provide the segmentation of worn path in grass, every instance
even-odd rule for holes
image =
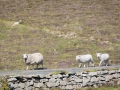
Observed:
[[[120,65],[116,65],[112,66],[102,66],[100,67],[96,66],[98,67],[94,67],[80,68],[69,68],[63,69],[65,68],[57,69],[46,69],[32,70],[19,70],[5,71],[0,71],[0,76],[13,75],[34,75],[43,74],[47,74],[57,72],[70,72],[74,73],[72,72],[86,71],[93,71],[107,69],[109,70],[114,69],[120,69]]]

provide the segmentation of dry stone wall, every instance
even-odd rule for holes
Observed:
[[[120,69],[118,70],[112,70],[108,71],[108,70],[92,72],[72,72],[64,73],[66,72],[61,72],[58,74],[51,74],[43,75],[45,74],[35,75],[30,75],[14,76],[9,76],[9,78],[7,79],[9,87],[12,90],[37,90],[42,89],[49,90],[51,88],[59,88],[63,90],[75,90],[80,88],[85,87],[91,86],[97,88],[99,86],[112,84],[110,85],[119,85],[120,83]]]

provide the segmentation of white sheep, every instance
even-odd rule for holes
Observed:
[[[90,63],[91,62],[93,66],[95,66],[94,63],[93,59],[91,54],[86,54],[84,55],[78,55],[76,56],[76,60],[80,62],[79,67],[83,66],[82,65],[82,63],[84,63],[84,67],[86,67],[85,64],[88,63],[88,68]]]
[[[99,66],[101,66],[102,63],[105,62],[105,65],[108,66],[109,62],[109,54],[105,53],[104,54],[98,53],[96,53],[98,60],[100,60]]]
[[[21,21],[20,19],[18,22],[13,22],[15,23],[11,26],[13,27],[18,25]]]
[[[38,65],[41,64],[42,64],[42,69],[43,67],[43,55],[39,53],[34,53],[32,54],[23,54],[23,57],[24,61],[26,64],[27,65],[26,70],[28,70],[28,66],[30,65],[34,65],[32,66],[37,65],[37,67],[38,69]]]

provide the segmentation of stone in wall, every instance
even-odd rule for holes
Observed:
[[[89,72],[72,72],[65,74],[61,74],[55,75],[51,74],[47,75],[41,75],[43,74],[37,75],[21,76],[13,76],[8,78],[8,83],[10,88],[14,90],[34,90],[35,88],[37,89],[41,88],[43,89],[56,88],[56,87],[67,90],[70,89],[71,89],[71,90],[85,87],[89,86],[97,88],[99,86],[110,84],[113,85],[118,84],[116,85],[120,84],[120,70],[114,70],[110,71],[106,70],[105,71]]]

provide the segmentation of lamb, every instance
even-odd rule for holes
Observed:
[[[88,63],[88,68],[90,63],[91,62],[93,66],[95,66],[94,63],[93,59],[91,54],[86,54],[84,55],[78,55],[76,56],[76,60],[80,62],[79,67],[83,66],[82,65],[82,63],[84,63],[84,67],[86,67],[85,64]]]
[[[96,53],[98,60],[100,60],[99,66],[101,66],[102,63],[105,62],[105,65],[108,66],[109,62],[109,54],[105,53],[104,54],[98,53]]]
[[[42,64],[42,69],[43,67],[43,55],[39,53],[34,53],[32,54],[23,54],[23,57],[24,61],[26,64],[27,65],[26,70],[28,70],[28,66],[30,65],[34,65],[32,66],[37,65],[37,67],[38,69],[38,65],[41,64]]]
[[[20,19],[18,22],[13,22],[15,23],[11,26],[13,27],[18,25],[21,21]]]

